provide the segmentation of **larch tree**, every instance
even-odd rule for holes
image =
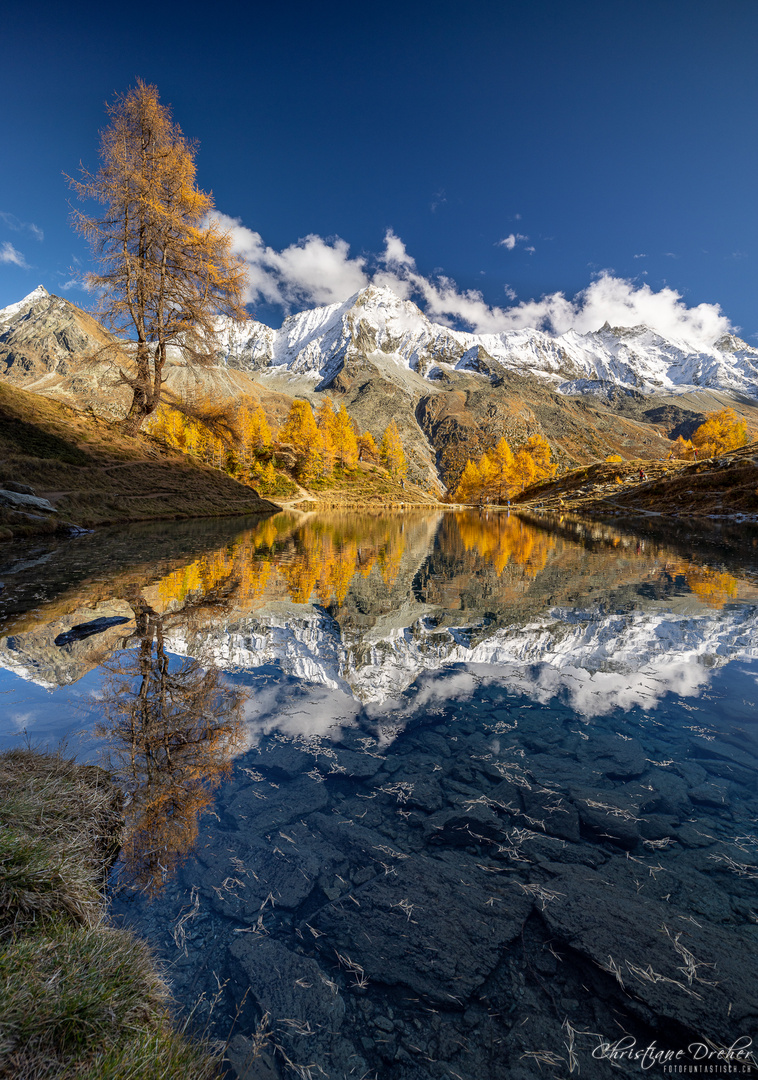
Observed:
[[[474,503],[479,501],[482,488],[480,472],[476,464],[469,459],[466,463],[454,495],[455,501],[465,504]]]
[[[407,472],[407,465],[399,432],[394,419],[385,430],[380,447],[380,456],[383,465],[395,479],[403,479]]]
[[[281,442],[291,445],[297,457],[297,474],[304,479],[310,479],[318,475],[322,465],[321,447],[322,441],[310,403],[303,399],[294,399],[286,422],[278,434]]]
[[[735,412],[730,407],[718,412],[711,413],[692,435],[692,445],[704,455],[709,457],[728,452],[746,444],[748,439],[746,422],[738,418]]]
[[[321,442],[322,473],[327,476],[332,474],[336,457],[335,442],[335,415],[332,403],[329,398],[325,398],[321,403],[316,413],[316,420]]]
[[[489,456],[494,468],[494,486],[496,493],[496,500],[500,505],[506,501],[510,487],[513,485],[514,455],[506,439],[502,437],[490,452]]]
[[[370,432],[364,432],[358,438],[358,461],[370,461],[375,462],[378,460],[379,452],[374,439]]]
[[[358,442],[353,423],[349,416],[343,402],[335,418],[333,430],[335,451],[342,469],[351,469],[356,466],[358,459]]]
[[[120,369],[120,380],[131,388],[133,396],[123,430],[133,435],[159,405],[168,345],[176,346],[190,359],[206,360],[215,354],[218,315],[243,318],[242,294],[246,283],[245,265],[231,253],[231,238],[208,216],[214,208],[213,197],[196,187],[196,143],[188,141],[172,118],[170,108],[160,103],[157,88],[141,82],[106,107],[111,122],[100,134],[100,169],[93,175],[83,168],[81,180],[67,179],[81,199],[98,201],[104,209],[100,218],[74,211],[74,225],[90,242],[100,271],[88,274],[88,285],[101,296],[98,313],[113,330],[130,335],[135,341],[134,366],[129,370]]]

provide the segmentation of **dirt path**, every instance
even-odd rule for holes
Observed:
[[[298,484],[298,493],[296,497],[285,500],[281,499],[276,496],[271,496],[276,500],[283,510],[289,511],[298,509],[298,504],[305,502],[316,503],[317,500],[315,496],[307,491]]]

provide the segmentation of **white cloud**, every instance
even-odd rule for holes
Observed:
[[[23,222],[14,215],[8,212],[0,211],[0,219],[5,223],[7,227],[16,232],[25,231],[29,231],[38,241],[42,241],[44,238],[43,230],[33,223]]]
[[[444,188],[434,194],[432,202],[430,204],[430,209],[433,214],[440,206],[443,205],[448,201]]]
[[[503,246],[508,250],[513,250],[519,242],[524,242],[528,240],[528,236],[518,233],[512,233],[503,239],[497,242],[497,246]],[[526,250],[535,250],[533,248]]]
[[[639,284],[605,270],[571,299],[560,291],[506,307],[490,306],[478,289],[460,290],[454,280],[444,275],[424,276],[401,238],[391,228],[386,231],[383,251],[377,255],[351,257],[349,244],[339,237],[327,239],[312,234],[278,252],[265,244],[260,234],[243,226],[238,220],[219,214],[217,219],[231,234],[234,251],[246,261],[249,270],[248,303],[265,302],[282,307],[285,312],[344,301],[371,282],[392,288],[400,297],[417,301],[430,319],[452,326],[464,326],[478,333],[496,333],[535,328],[557,336],[572,328],[583,333],[599,329],[607,320],[613,326],[647,325],[664,336],[703,346],[711,345],[719,336],[734,329],[718,304],[703,303],[689,308],[680,293],[667,286],[656,292],[646,283]],[[515,291],[505,285],[505,298],[515,301]],[[514,243],[527,238],[514,233]]]
[[[14,264],[24,269],[30,269],[23,255],[9,242],[5,241],[0,247],[0,263]]]
[[[245,260],[249,268],[248,303],[264,301],[280,305],[287,311],[302,303],[322,305],[342,301],[368,284],[370,280],[365,270],[366,258],[349,258],[349,244],[338,237],[326,240],[319,236],[312,234],[279,252],[264,244],[261,235],[243,226],[240,221],[218,213],[216,219],[231,234],[233,251]]]

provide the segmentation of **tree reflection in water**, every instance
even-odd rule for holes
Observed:
[[[137,648],[123,650],[104,662],[102,713],[98,734],[108,740],[110,768],[127,792],[127,819],[117,878],[119,886],[143,890],[149,895],[156,895],[197,841],[199,816],[212,802],[214,790],[230,770],[232,757],[241,744],[244,690],[227,685],[218,668],[202,659],[202,654],[180,660],[167,654],[164,641],[169,627],[180,620],[185,634],[191,613],[184,609],[160,615],[141,597],[130,602],[135,613]]]

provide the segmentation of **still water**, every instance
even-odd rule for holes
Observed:
[[[111,884],[113,916],[149,939],[165,966],[177,1003],[229,1045],[230,1075],[253,1080],[292,1078],[523,1080],[537,1076],[748,1075],[758,1057],[758,687],[758,533],[716,528],[693,539],[682,530],[500,515],[408,513],[381,516],[285,515],[242,523],[190,523],[115,530],[0,554],[0,743],[57,747],[112,768],[128,794],[128,828]]]

